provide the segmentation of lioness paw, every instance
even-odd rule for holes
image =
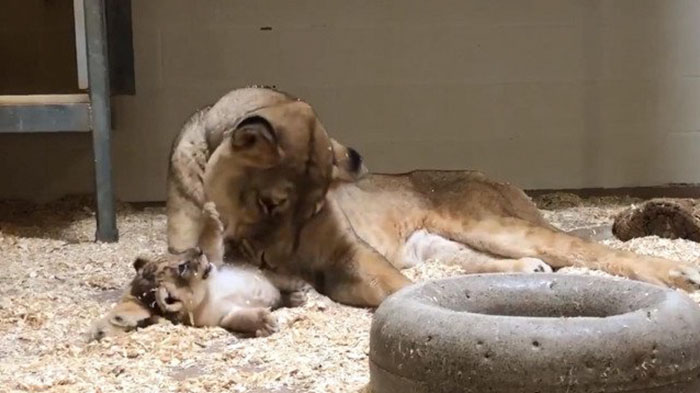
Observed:
[[[518,272],[527,273],[550,273],[553,271],[551,267],[543,261],[537,258],[526,257],[518,260]]]
[[[693,291],[700,290],[700,266],[656,257],[643,257],[643,258],[631,259],[628,263],[631,267],[629,277],[638,280],[661,286],[678,288],[688,291]]]
[[[307,297],[306,293],[302,291],[292,291],[294,292],[283,293],[283,306],[292,308],[295,307],[300,307],[306,303]]]
[[[214,202],[209,201],[204,204],[202,209],[204,217],[208,220],[209,225],[212,225],[217,232],[223,232],[224,230],[223,224],[221,221],[219,213]]]
[[[683,265],[670,269],[669,275],[675,285],[682,289],[691,291],[700,290],[700,267],[692,265]]]

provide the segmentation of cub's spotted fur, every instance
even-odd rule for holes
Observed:
[[[271,310],[283,306],[293,307],[304,303],[305,297],[300,281],[263,272],[249,265],[226,265],[219,267],[209,261],[199,249],[192,249],[178,255],[166,254],[150,258],[140,257],[135,260],[134,267],[136,274],[123,298],[106,316],[95,323],[91,331],[91,338],[99,339],[157,323],[162,318],[178,323],[199,327],[208,326],[218,326],[228,330],[258,336],[267,336],[277,330],[277,324]]]

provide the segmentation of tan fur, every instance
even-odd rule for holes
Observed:
[[[304,228],[300,247],[291,263],[299,270],[315,280],[317,288],[341,302],[359,305],[377,305],[388,294],[399,288],[407,282],[397,271],[407,265],[405,248],[407,242],[415,233],[423,231],[438,239],[438,249],[432,253],[459,265],[467,272],[547,271],[541,260],[556,268],[567,266],[586,267],[656,284],[694,290],[700,286],[700,269],[690,264],[616,250],[566,234],[546,222],[536,207],[521,190],[511,185],[490,180],[480,173],[468,171],[416,171],[407,174],[391,175],[372,174],[355,183],[344,183],[330,191],[325,210]],[[451,255],[440,254],[440,247],[453,247]],[[386,268],[387,263],[396,268],[393,272]]]
[[[630,252],[617,250],[564,233],[545,221],[536,207],[522,191],[511,185],[490,180],[480,173],[468,171],[416,171],[399,175],[369,175],[355,183],[341,183],[330,191],[324,208],[303,226],[297,249],[291,256],[252,243],[251,248],[259,250],[256,255],[264,263],[283,272],[290,272],[302,275],[320,291],[342,303],[361,306],[377,306],[386,296],[410,283],[398,270],[410,264],[406,259],[407,242],[415,233],[424,232],[433,237],[428,240],[438,243],[436,249],[423,256],[422,261],[437,258],[449,263],[460,264],[466,273],[551,271],[549,267],[582,266],[664,286],[695,290],[700,284],[700,270],[687,263],[639,255]]]

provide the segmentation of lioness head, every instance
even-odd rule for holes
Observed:
[[[165,254],[152,257],[137,257],[133,264],[136,274],[123,298],[107,315],[96,322],[91,329],[90,338],[98,340],[107,336],[112,336],[156,323],[162,316],[174,322],[188,321],[189,313],[201,303],[205,295],[204,281],[208,279],[212,266],[199,249],[192,249],[180,254]]]
[[[254,245],[254,250],[270,250],[275,256],[275,260],[283,260],[293,254],[297,246],[299,234],[303,225],[323,208],[328,190],[336,182],[357,180],[367,172],[359,153],[330,138],[310,105],[300,100],[291,100],[252,110],[223,132],[223,138],[213,156],[226,150],[232,159],[227,162],[228,168],[217,168],[233,174],[229,179],[231,186],[225,198],[232,198],[231,205],[235,205],[235,229],[227,232],[235,234],[234,239]],[[206,176],[212,175],[212,169],[208,163]],[[218,206],[222,205],[221,201],[216,201]],[[260,251],[257,256],[264,257]]]

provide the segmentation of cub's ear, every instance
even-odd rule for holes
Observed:
[[[252,115],[243,119],[236,125],[234,129],[226,133],[230,138],[231,146],[235,156],[249,166],[260,168],[268,168],[279,164],[284,155],[279,145],[277,137],[273,127],[271,123],[260,115]]]
[[[133,266],[136,272],[140,271],[148,261],[145,257],[140,256],[138,257],[137,257],[133,263]]]
[[[368,171],[363,162],[362,156],[354,149],[343,145],[331,137],[331,142],[333,153],[333,172],[332,176],[334,181],[351,182],[357,181],[365,175]]]

